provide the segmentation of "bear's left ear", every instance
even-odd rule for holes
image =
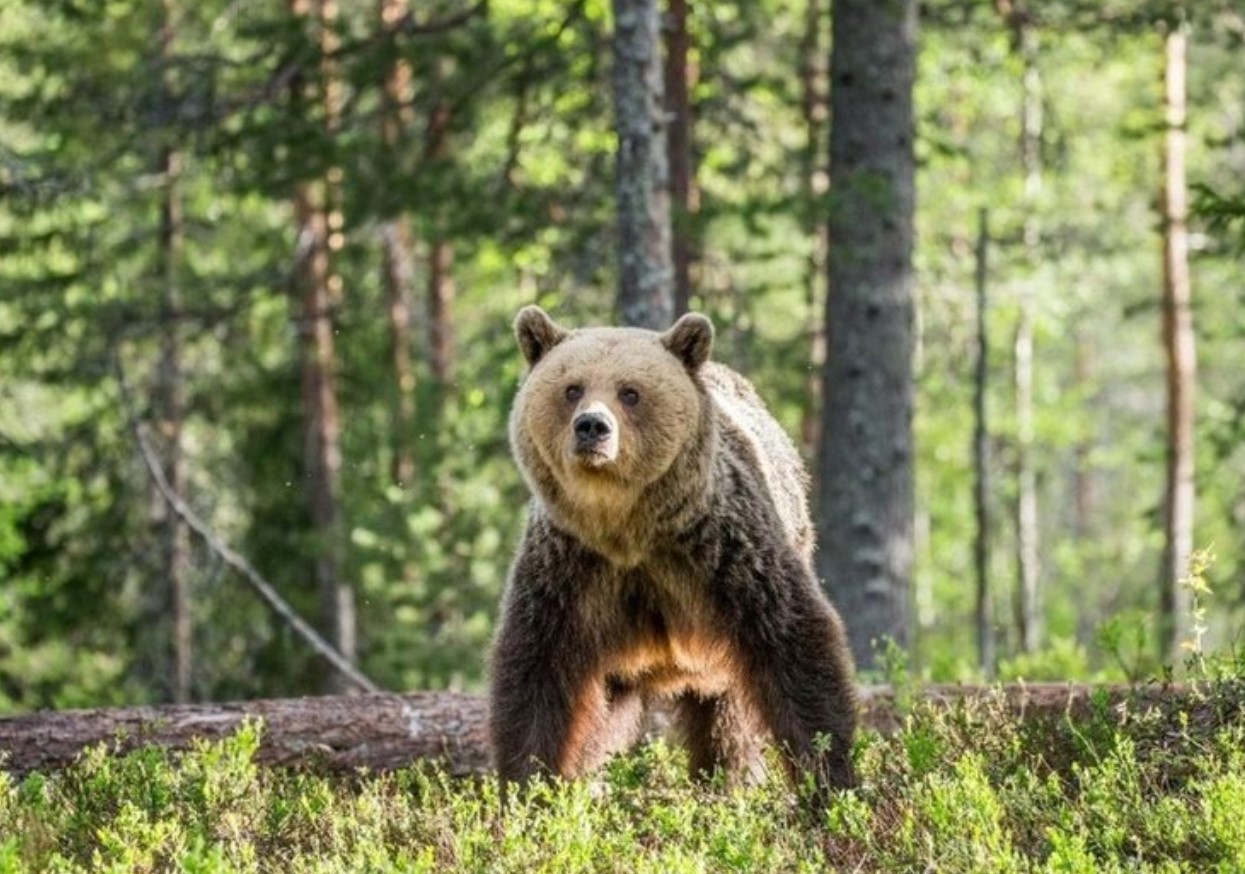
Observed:
[[[514,324],[514,331],[519,346],[529,366],[533,366],[551,349],[568,336],[568,331],[555,323],[539,306],[530,305],[521,309],[517,315]]]
[[[693,312],[684,315],[667,331],[660,335],[661,342],[670,352],[680,359],[688,370],[694,372],[707,361],[711,353],[714,337],[714,327],[707,317]]]

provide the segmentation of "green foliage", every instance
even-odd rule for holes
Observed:
[[[1180,585],[1189,590],[1190,639],[1181,642],[1181,648],[1188,653],[1191,673],[1203,677],[1206,672],[1206,653],[1204,647],[1204,641],[1208,628],[1207,624],[1208,612],[1207,604],[1212,592],[1207,580],[1208,572],[1215,560],[1213,549],[1195,550],[1190,558],[1187,576],[1180,580]]]
[[[1229,237],[1235,232],[1239,247],[1245,250],[1245,195],[1240,194],[1226,195],[1221,194],[1204,185],[1195,186],[1194,211],[1206,220],[1209,226],[1219,232],[1226,232]]]
[[[1088,678],[1092,676],[1088,654],[1083,646],[1074,640],[1066,638],[1057,638],[1044,649],[1034,653],[1019,653],[1000,662],[998,668],[998,679],[1003,682],[1018,681],[1052,681],[1073,678]]]
[[[1129,682],[1136,682],[1157,673],[1158,665],[1150,639],[1151,620],[1149,615],[1138,611],[1125,611],[1118,615],[1107,618],[1096,631],[1096,641],[1101,649],[1115,664]]]
[[[232,738],[179,754],[148,748],[119,757],[103,746],[87,751],[65,772],[0,781],[0,871],[275,871],[686,872],[945,871],[950,872],[1233,871],[1245,864],[1245,733],[1239,720],[1245,706],[1245,684],[1234,674],[1202,686],[1198,695],[1139,701],[1072,715],[1017,716],[997,698],[965,702],[949,710],[922,703],[891,737],[865,732],[856,751],[861,783],[811,819],[779,778],[750,787],[690,784],[683,755],[658,741],[612,763],[596,779],[538,784],[502,801],[494,778],[456,779],[425,763],[395,773],[328,776],[254,766],[260,727],[248,724]]]

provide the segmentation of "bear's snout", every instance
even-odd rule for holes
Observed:
[[[605,439],[612,433],[613,429],[611,424],[605,416],[598,413],[583,413],[574,420],[574,428],[577,439],[581,442],[589,442],[594,443]]]
[[[592,463],[615,460],[617,454],[618,445],[617,434],[617,423],[612,414],[604,404],[594,403],[573,418],[572,426],[575,454]]]

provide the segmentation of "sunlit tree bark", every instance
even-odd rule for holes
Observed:
[[[989,440],[987,413],[987,399],[989,364],[989,340],[987,331],[989,231],[988,212],[983,207],[980,211],[975,261],[977,355],[974,374],[974,418],[973,453],[975,522],[974,559],[976,589],[975,616],[978,650],[978,664],[985,676],[991,677],[996,663],[993,606],[989,568],[990,513]]]
[[[1196,353],[1191,304],[1187,223],[1188,205],[1185,165],[1186,141],[1186,30],[1174,25],[1164,40],[1164,99],[1165,127],[1162,163],[1163,180],[1160,202],[1163,239],[1163,338],[1167,364],[1167,454],[1164,508],[1164,542],[1160,594],[1161,644],[1164,656],[1176,663],[1187,624],[1188,592],[1179,582],[1186,576],[1192,551],[1195,498],[1194,468]]]
[[[305,459],[310,516],[315,537],[314,554],[315,577],[321,603],[321,622],[329,642],[349,661],[356,659],[356,615],[353,589],[342,577],[342,543],[340,499],[341,460],[340,421],[336,383],[334,307],[341,294],[341,279],[334,269],[332,256],[342,245],[342,214],[337,206],[340,169],[330,167],[323,180],[297,182],[292,197],[297,236],[295,282],[300,303],[299,336],[302,359],[302,400],[306,424]],[[315,18],[323,61],[319,74],[321,88],[315,89],[300,75],[291,83],[296,107],[305,107],[309,97],[318,96],[322,103],[328,136],[336,133],[340,111],[340,85],[334,81],[335,71],[327,60],[337,43],[333,28],[337,14],[336,0],[290,0],[290,10],[296,15]],[[326,690],[346,691],[341,679],[332,673],[325,675]]]
[[[1014,372],[1017,431],[1016,456],[1016,503],[1015,507],[1017,587],[1014,604],[1020,649],[1033,653],[1040,645],[1042,630],[1039,584],[1040,576],[1037,482],[1033,456],[1034,430],[1034,287],[1026,281],[1020,288],[1014,346]],[[1025,216],[1022,229],[1023,243],[1029,263],[1036,263],[1039,257],[1040,233],[1036,212],[1042,188],[1041,142],[1043,122],[1041,76],[1037,64],[1038,44],[1036,30],[1024,24],[1017,24],[1016,38],[1023,65],[1021,107],[1021,156],[1024,187]]]
[[[163,291],[161,342],[156,394],[157,426],[163,440],[164,475],[175,490],[184,491],[185,472],[183,438],[185,398],[181,317],[182,305],[179,272],[184,237],[181,193],[178,186],[182,161],[181,154],[168,141],[160,145],[156,171],[161,183],[157,240],[156,272]],[[188,533],[183,520],[166,510],[161,513],[161,568],[168,595],[171,659],[169,685],[172,699],[180,704],[191,700],[194,655]],[[173,99],[169,67],[173,52],[176,12],[172,0],[163,0],[158,38],[162,63],[163,95],[171,107]]]
[[[830,187],[833,196],[829,220],[829,290],[825,315],[827,341],[819,464],[819,568],[845,620],[856,662],[865,669],[876,665],[874,644],[888,638],[904,647],[908,639],[908,608],[913,550],[913,446],[912,437],[914,322],[912,283],[913,216],[915,203],[913,90],[916,43],[916,0],[880,3],[869,0],[835,0],[832,7]]]
[[[429,241],[428,248],[426,303],[427,327],[427,357],[430,373],[435,384],[439,401],[444,394],[453,374],[454,352],[453,308],[455,293],[453,270],[454,257],[452,245],[441,233],[434,233]],[[451,116],[450,107],[445,100],[437,98],[430,109],[426,128],[425,157],[433,161],[445,158],[448,153]],[[440,79],[444,72],[438,69],[437,75]]]
[[[693,143],[693,115],[690,92],[697,71],[691,55],[691,38],[689,30],[689,0],[669,0],[666,30],[665,77],[664,81],[668,119],[667,142],[672,218],[672,254],[674,310],[676,316],[688,311],[692,292],[692,268],[696,250],[694,218],[698,208],[698,194]]]
[[[814,457],[819,440],[821,395],[821,372],[825,357],[825,336],[823,324],[827,239],[827,217],[820,203],[828,187],[825,141],[827,116],[826,61],[824,30],[826,6],[821,0],[807,0],[804,36],[800,51],[800,67],[801,115],[806,138],[803,156],[803,179],[806,204],[803,223],[810,250],[805,271],[805,303],[807,310],[809,364],[805,381],[806,400],[801,423],[801,448],[806,456]]]
[[[411,353],[411,337],[412,243],[409,223],[405,216],[399,215],[385,221],[380,228],[382,255],[382,283],[389,334],[390,360],[395,397],[392,412],[392,444],[391,479],[400,486],[409,487],[414,479],[415,467],[411,443],[415,412],[415,378]],[[413,121],[411,69],[407,61],[394,57],[383,72],[381,129],[383,145],[392,166]],[[383,28],[394,28],[408,13],[407,0],[379,0],[379,16]]]
[[[656,0],[614,0],[613,81],[617,143],[616,203],[618,226],[618,255],[619,269],[617,303],[622,324],[657,329],[668,327],[675,314],[663,79],[660,34],[660,18]]]
[[[453,305],[455,296],[455,286],[453,272],[453,248],[447,240],[438,238],[430,241],[428,252],[427,316],[428,330],[428,358],[432,377],[443,391],[452,378],[454,357]]]

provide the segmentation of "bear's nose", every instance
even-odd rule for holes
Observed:
[[[609,436],[612,430],[611,424],[606,417],[599,413],[587,412],[576,417],[573,422],[573,430],[578,440],[582,442],[597,442],[603,440]]]

